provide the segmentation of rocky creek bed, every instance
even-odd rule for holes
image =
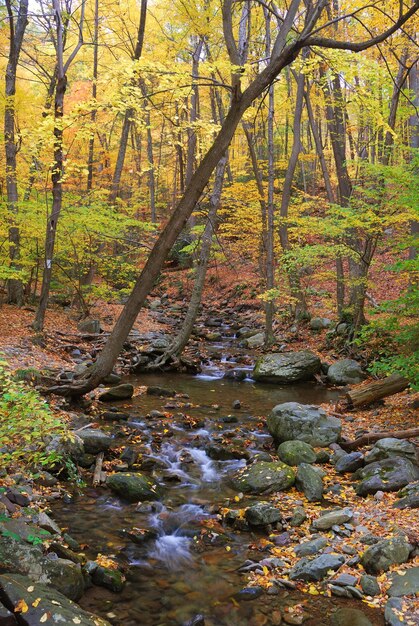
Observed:
[[[99,456],[103,454],[102,485],[77,489],[70,483],[62,485],[47,472],[28,484],[22,475],[9,476],[0,496],[0,625],[58,623],[163,626],[194,625],[219,626],[299,624],[314,626],[416,625],[414,598],[419,589],[417,538],[418,475],[415,446],[407,441],[383,440],[366,452],[345,453],[338,444],[344,422],[317,406],[335,400],[339,392],[308,382],[284,385],[271,370],[264,385],[250,382],[251,358],[242,351],[231,356],[232,339],[213,337],[213,353],[198,376],[164,373],[124,379],[122,392],[114,386],[97,408],[71,414],[75,433],[71,441],[53,442],[75,460],[89,485]],[[310,356],[306,357],[307,377],[299,359],[283,361],[284,355],[278,355],[280,367],[301,381],[320,371],[321,361]],[[114,396],[128,391],[135,387],[135,397],[113,403]],[[266,374],[266,363],[257,365],[257,377]],[[347,364],[353,376],[354,364]]]

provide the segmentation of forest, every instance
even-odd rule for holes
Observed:
[[[417,234],[419,230],[419,0],[174,0],[169,4],[160,0],[0,0],[1,131],[0,136],[0,624],[7,626],[65,623],[86,626],[281,626],[413,626],[418,623],[419,542],[419,365]]]

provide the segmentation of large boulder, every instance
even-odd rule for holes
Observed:
[[[259,502],[246,509],[245,516],[248,523],[253,526],[264,526],[282,521],[282,516],[278,508],[276,508],[273,504],[266,502]]]
[[[390,458],[400,457],[405,458],[414,463],[416,462],[416,446],[412,443],[406,440],[389,437],[377,441],[372,449],[365,455],[365,463],[370,463]]]
[[[329,328],[331,325],[331,320],[327,318],[317,317],[313,317],[310,321],[310,328],[313,330],[321,330],[325,328]]]
[[[361,559],[361,563],[367,573],[375,575],[384,571],[388,571],[392,565],[397,565],[407,561],[413,548],[404,536],[398,535],[390,538],[382,540],[367,548]]]
[[[419,594],[419,567],[412,567],[403,572],[393,572],[390,576],[391,585],[388,591],[388,595],[391,597],[398,597],[406,595],[414,595]]]
[[[112,443],[112,438],[101,430],[92,428],[88,428],[83,430],[79,431],[79,437],[83,440],[85,452],[89,454],[96,454],[107,451],[111,447]]]
[[[265,334],[263,333],[258,333],[246,339],[247,347],[253,349],[251,348],[256,348],[261,347],[264,345],[265,341]]]
[[[108,487],[120,497],[130,502],[136,502],[146,500],[157,500],[161,495],[158,486],[149,479],[140,473],[116,473],[108,476],[106,483]]]
[[[289,576],[290,580],[319,581],[326,577],[330,570],[336,571],[342,566],[345,560],[343,556],[330,554],[323,554],[311,560],[305,557],[304,557],[297,562],[295,566],[290,569]]]
[[[49,585],[39,583],[26,576],[15,574],[0,575],[0,594],[2,601],[8,609],[16,613],[19,617],[19,624],[26,626],[36,626],[40,624],[77,624],[81,626],[110,626],[109,622],[97,616],[83,610],[65,596]]]
[[[280,443],[285,441],[296,440],[304,441],[312,446],[326,447],[339,439],[341,432],[341,421],[337,418],[329,416],[323,409],[308,405],[304,405],[294,402],[287,402],[274,407],[267,419],[267,423],[268,429],[276,442]]]
[[[419,508],[419,481],[410,484],[405,487],[397,494],[400,499],[393,505],[396,508],[404,509],[407,508]]]
[[[105,402],[119,401],[121,400],[130,399],[134,393],[134,386],[128,383],[124,383],[111,388],[104,392],[99,395],[99,400]]]
[[[321,501],[323,497],[323,483],[322,478],[317,470],[307,463],[301,463],[298,467],[296,477],[296,488],[303,492],[309,502]]]
[[[277,450],[277,454],[282,461],[288,465],[292,466],[296,466],[302,463],[315,463],[317,458],[316,452],[314,450],[311,446],[303,441],[296,440],[292,441],[286,441],[280,444]]]
[[[253,377],[256,381],[268,383],[291,383],[313,379],[314,374],[320,373],[321,367],[321,362],[318,356],[311,352],[307,351],[298,351],[300,352],[278,353],[274,353],[263,356],[257,360],[253,372]]]
[[[75,432],[70,432],[65,434],[53,436],[46,446],[45,452],[51,455],[55,455],[61,458],[65,465],[65,461],[70,460],[77,464],[83,458],[85,451],[83,441]],[[52,469],[58,465],[62,465],[60,461],[57,463],[51,462],[51,465],[43,467],[45,469]]]
[[[256,494],[286,490],[294,484],[295,480],[295,474],[291,467],[281,462],[270,462],[263,461],[254,463],[240,470],[233,476],[231,480],[233,487],[239,491]]]
[[[390,492],[399,490],[418,478],[419,478],[419,471],[408,459],[396,457],[386,459],[369,464],[365,467],[358,470],[353,474],[354,479],[360,481],[356,488],[356,493],[361,496],[365,496],[369,494],[374,494],[378,491]]]
[[[330,366],[327,372],[327,378],[332,384],[339,385],[347,385],[360,383],[365,377],[361,367],[357,362],[351,359],[344,359],[339,361],[338,361]]]

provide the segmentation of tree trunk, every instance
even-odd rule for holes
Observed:
[[[353,441],[341,442],[340,445],[344,450],[349,452],[370,444],[385,438],[391,438],[404,439],[415,438],[419,436],[419,428],[414,428],[398,431],[385,431],[364,435],[358,438]]]
[[[362,385],[358,387],[355,387],[345,394],[345,397],[349,406],[356,408],[362,406],[366,406],[385,397],[393,395],[402,391],[408,387],[409,381],[398,374],[393,374],[384,379],[373,382],[367,385]]]
[[[20,0],[17,17],[14,16],[12,1],[6,0],[6,5],[9,24],[9,52],[5,78],[4,138],[5,146],[6,172],[7,204],[12,222],[9,228],[9,251],[10,269],[12,273],[19,273],[21,268],[19,263],[20,255],[20,234],[16,219],[18,211],[17,161],[16,157],[18,149],[15,133],[15,110],[16,74],[24,35],[28,21],[28,0]],[[23,285],[21,279],[12,276],[8,281],[8,302],[21,306],[23,302]]]
[[[99,33],[99,0],[95,0],[94,17],[94,29],[93,44],[94,48],[93,53],[93,71],[92,94],[92,98],[94,101],[93,109],[91,113],[91,121],[92,127],[88,149],[88,164],[87,187],[87,191],[91,191],[93,184],[93,174],[94,152],[94,146],[95,128],[97,113],[96,103],[97,91],[98,67],[98,53],[99,45],[98,41]]]

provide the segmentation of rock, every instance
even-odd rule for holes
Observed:
[[[157,386],[149,386],[146,391],[147,395],[157,396],[162,397],[173,397],[176,395],[176,391],[164,388]]]
[[[110,626],[109,622],[83,610],[57,590],[47,585],[34,582],[30,577],[14,574],[0,575],[0,586],[2,599],[9,608],[18,611],[20,626],[38,626],[43,623],[50,624],[79,624],[79,626]],[[22,605],[22,599],[28,611],[22,612],[18,607]],[[47,614],[47,621],[44,619]]]
[[[103,412],[100,417],[106,421],[117,421],[128,420],[130,416],[126,413],[120,411],[116,409],[115,410],[111,410]]]
[[[95,585],[104,587],[114,592],[121,592],[125,583],[125,579],[121,572],[117,570],[107,568],[99,566],[93,570],[92,580]]]
[[[381,572],[386,571],[393,565],[397,565],[407,561],[413,548],[404,536],[394,536],[389,539],[382,540],[371,546],[365,551],[361,559],[361,563],[367,573],[376,575]]]
[[[416,463],[416,448],[414,444],[406,440],[388,437],[377,441],[372,449],[365,455],[365,462],[367,464],[389,458],[401,457],[407,459],[413,463]]]
[[[258,333],[256,334],[251,336],[246,339],[247,345],[248,348],[252,349],[256,348],[261,347],[264,345],[265,341],[265,334],[263,333]]]
[[[280,444],[277,450],[277,453],[281,461],[291,466],[296,466],[302,463],[314,463],[317,458],[316,453],[312,447],[303,441],[296,440],[292,441],[286,441]]]
[[[61,535],[61,530],[54,520],[53,520],[44,512],[40,512],[38,516],[37,523],[40,528],[44,529],[53,534]]]
[[[312,446],[325,447],[337,441],[341,433],[341,421],[334,417],[328,416],[323,409],[308,405],[304,405],[294,402],[288,402],[274,407],[267,419],[267,423],[268,429],[276,442],[280,443],[285,441],[296,440],[304,441]]]
[[[16,504],[21,507],[25,507],[30,505],[31,500],[29,495],[22,490],[15,488],[8,488],[6,491],[6,496],[11,502]]]
[[[389,576],[391,583],[391,585],[387,593],[391,597],[398,597],[406,595],[406,596],[419,594],[419,567],[413,567],[406,570],[402,573],[394,572]]]
[[[310,321],[310,328],[313,330],[320,330],[325,328],[329,328],[331,325],[331,320],[327,318],[317,317],[313,317]]]
[[[108,476],[106,483],[109,488],[122,498],[130,502],[136,502],[144,500],[157,500],[160,496],[160,491],[157,485],[140,473],[118,473]]]
[[[300,351],[302,352],[279,353],[274,353],[260,357],[257,361],[253,371],[253,377],[257,382],[274,383],[292,383],[300,381],[309,380],[316,374],[320,372],[321,364],[320,359],[314,354],[308,351]]]
[[[337,525],[343,524],[352,520],[353,516],[352,510],[348,508],[338,509],[333,511],[327,512],[319,517],[313,521],[313,527],[317,530],[328,530],[332,528],[332,526]]]
[[[402,601],[398,598],[390,598],[387,602],[385,607],[384,616],[385,621],[386,625],[391,626],[405,626],[406,622],[403,618],[403,608]]]
[[[96,454],[108,451],[112,444],[112,438],[101,430],[92,428],[87,428],[77,432],[83,441],[85,452],[89,454]]]
[[[321,464],[330,462],[330,454],[327,450],[323,449],[316,452],[316,463]]]
[[[354,586],[357,582],[358,578],[350,574],[345,573],[340,575],[336,578],[331,581],[334,585],[342,586],[345,587],[350,586]]]
[[[280,511],[276,507],[269,503],[265,502],[259,502],[246,509],[245,516],[248,523],[253,526],[263,526],[280,522],[282,517]]]
[[[233,595],[233,598],[238,601],[242,601],[243,600],[247,601],[256,599],[262,595],[263,595],[263,587],[246,587],[241,590]]]
[[[344,335],[348,334],[348,333],[350,329],[350,325],[345,323],[341,323],[337,325],[336,330],[336,334],[340,336],[344,336]]]
[[[237,410],[241,408],[241,401],[239,400],[234,400],[232,404],[232,408],[235,410]]]
[[[299,560],[295,566],[290,569],[289,576],[290,580],[316,581],[320,581],[328,575],[329,570],[337,571],[342,566],[345,560],[343,556],[339,556],[330,554],[324,554],[311,560],[305,557]]]
[[[84,454],[84,447],[83,440],[76,434],[73,432],[68,435],[60,435],[54,436],[46,446],[45,452],[49,454],[54,452],[57,455],[62,457],[64,461],[70,459],[76,463],[78,463],[82,458]],[[50,467],[45,469],[51,469]]]
[[[360,383],[365,377],[361,367],[357,362],[351,359],[344,359],[338,361],[330,366],[327,373],[327,377],[330,382],[335,385],[347,385]]]
[[[247,374],[246,370],[232,369],[227,371],[223,374],[223,378],[229,380],[238,381],[238,382],[242,381],[246,378]]]
[[[340,608],[332,615],[331,622],[331,626],[373,626],[372,622],[368,618],[362,611],[358,609],[348,608]]]
[[[419,482],[411,483],[399,491],[398,495],[401,499],[393,505],[396,508],[404,509],[407,508],[419,508]]]
[[[307,516],[304,508],[300,506],[297,506],[293,511],[293,513],[289,523],[291,527],[297,527],[301,526],[303,522],[307,519]]]
[[[360,584],[361,588],[365,595],[373,597],[380,595],[381,591],[378,583],[376,577],[369,575],[363,575],[360,580]]]
[[[297,488],[304,493],[309,502],[321,501],[323,497],[323,482],[321,477],[317,471],[310,464],[302,463],[298,466],[295,483]]]
[[[10,612],[6,607],[1,604],[0,605],[0,625],[3,626],[17,626],[18,623],[15,618],[13,613]]]
[[[294,549],[295,554],[300,557],[309,556],[316,554],[326,547],[328,543],[327,539],[323,537],[319,537],[317,538],[297,545]]]
[[[78,329],[81,333],[90,334],[99,334],[101,330],[100,325],[100,321],[97,319],[86,319],[78,323]]]
[[[232,484],[235,489],[247,493],[253,493],[257,494],[265,492],[270,492],[286,490],[294,484],[295,480],[295,474],[291,467],[281,462],[268,462],[262,461],[257,462],[238,471],[232,478]]]
[[[358,470],[353,474],[353,479],[362,481],[356,487],[356,493],[361,496],[365,496],[369,494],[374,494],[378,491],[388,492],[397,491],[411,482],[417,479],[419,475],[419,470],[408,460],[404,458],[397,457],[386,459],[369,464],[365,467]]]
[[[342,473],[352,473],[359,469],[363,466],[364,462],[364,458],[362,452],[353,452],[348,454],[340,456],[335,465],[337,472]]]
[[[98,399],[103,402],[109,402],[122,400],[126,399],[130,399],[134,393],[134,386],[128,383],[123,383],[125,384],[118,385],[107,390],[104,393],[100,394]]]
[[[122,382],[122,377],[117,374],[113,372],[112,371],[109,375],[104,378],[102,382],[106,385],[116,385]]]
[[[245,450],[236,449],[234,448],[216,444],[211,444],[207,446],[206,445],[205,450],[208,456],[213,460],[219,460],[221,461],[239,459],[249,459],[249,452]]]

